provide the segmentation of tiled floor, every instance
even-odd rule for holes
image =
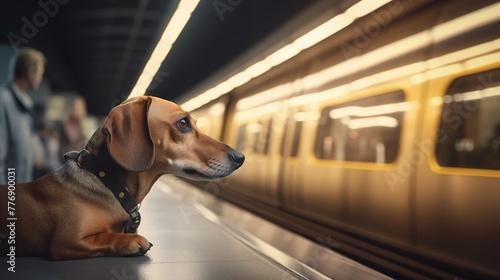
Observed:
[[[144,201],[141,210],[142,221],[138,233],[146,237],[154,246],[144,257],[130,258],[101,258],[71,261],[55,262],[38,258],[16,258],[16,273],[7,271],[6,257],[0,257],[0,279],[34,279],[38,280],[49,279],[135,280],[150,279],[171,279],[244,280],[276,279],[281,280],[298,279],[297,276],[262,256],[228,234],[216,225],[204,218],[191,204],[189,199],[173,194],[167,194],[154,186],[151,192]]]

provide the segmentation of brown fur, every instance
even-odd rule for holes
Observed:
[[[243,163],[244,156],[226,145],[199,132],[192,117],[175,104],[155,97],[139,97],[126,101],[112,110],[100,129],[96,131],[85,148],[120,179],[138,203],[141,203],[157,179],[164,174],[173,174],[192,179],[215,179],[229,175]],[[80,167],[73,161],[68,161],[63,168],[34,181],[16,185],[15,200],[16,218],[16,255],[46,255],[55,260],[61,260],[107,256],[134,256],[144,254],[151,246],[147,239],[141,235],[123,233],[124,224],[128,219],[128,214],[114,197],[111,191],[93,175]],[[0,205],[7,209],[7,186],[0,186]],[[176,124],[183,118],[187,118],[192,127],[190,131],[182,131]],[[7,211],[2,210],[0,216],[2,223],[7,222]],[[3,235],[8,234],[6,225],[2,225],[0,230]]]

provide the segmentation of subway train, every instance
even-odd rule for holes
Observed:
[[[394,1],[361,18],[318,43],[225,94],[192,110],[200,130],[235,147],[246,155],[245,165],[230,177],[229,186],[217,191],[218,196],[306,237],[397,279],[477,279],[500,278],[500,2],[485,0],[450,0],[446,1]]]

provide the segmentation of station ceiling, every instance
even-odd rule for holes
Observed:
[[[53,92],[75,92],[87,98],[89,113],[97,115],[106,115],[111,108],[127,97],[135,84],[150,54],[178,4],[178,0],[105,0],[95,1],[73,0],[11,0],[2,2],[0,32],[0,42],[16,48],[26,46],[34,47],[44,52],[48,60],[45,77]],[[309,6],[321,0],[201,0],[189,21],[157,73],[148,89],[148,94],[175,101],[190,89],[202,82],[270,34]]]

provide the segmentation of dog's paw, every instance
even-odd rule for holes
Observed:
[[[150,250],[153,245],[147,239],[142,236],[138,235],[132,235],[127,244],[126,248],[127,249],[122,252],[121,256],[132,257],[142,256],[144,255]]]
[[[128,255],[125,256],[127,257],[134,257],[143,256],[150,250],[153,245],[152,243],[148,243],[150,244],[146,248],[139,246],[138,251],[135,253]]]
[[[144,248],[140,247],[139,249],[138,256],[142,256],[146,254],[151,248],[152,246],[153,248],[153,244],[149,242],[149,246],[146,248]]]

